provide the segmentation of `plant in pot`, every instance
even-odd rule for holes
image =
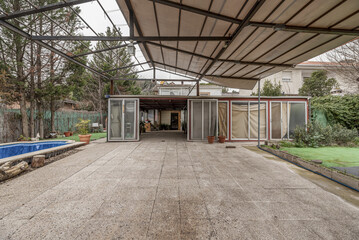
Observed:
[[[224,143],[226,138],[225,136],[221,135],[219,136],[218,137],[218,142],[220,143]]]
[[[71,136],[71,131],[68,131],[64,132],[65,137],[67,137]]]
[[[76,128],[78,129],[79,134],[80,142],[86,142],[84,143],[89,144],[91,136],[91,134],[88,134],[89,130],[89,126],[90,120],[79,119],[81,120],[76,124]]]
[[[209,144],[213,144],[215,139],[216,128],[214,128],[214,130],[213,135],[207,136],[208,142]]]

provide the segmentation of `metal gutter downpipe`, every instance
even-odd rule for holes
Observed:
[[[258,147],[260,147],[260,80],[258,80]]]

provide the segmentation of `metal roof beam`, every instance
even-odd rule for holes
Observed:
[[[224,62],[236,64],[249,65],[260,66],[279,67],[285,67],[289,68],[294,66],[290,64],[280,64],[270,63],[254,62],[242,61],[236,60],[218,59],[219,62]],[[186,54],[192,55],[198,57],[210,60],[214,60],[215,59],[204,55],[203,55],[180,49],[164,45],[157,43],[152,42],[148,42],[149,45],[152,45],[162,47],[166,49],[167,49],[180,52]]]
[[[66,2],[60,2],[52,4],[50,4],[36,8],[26,9],[28,10],[23,10],[15,12],[8,14],[4,14],[0,15],[0,20],[7,20],[22,17],[34,14],[40,13],[70,6],[76,5],[93,1],[94,0],[69,0]]]
[[[129,41],[131,40],[139,42],[158,41],[227,41],[231,39],[231,37],[217,36],[179,36],[181,37],[173,36],[134,36],[136,37],[124,36],[113,37],[103,36],[32,36],[32,40],[47,40],[51,41],[55,40],[60,41]]]
[[[100,72],[91,67],[87,66],[87,65],[80,62],[72,58],[66,54],[60,51],[46,43],[43,42],[39,40],[33,40],[31,36],[27,33],[13,25],[5,21],[1,20],[0,21],[0,25],[1,25],[14,32],[18,34],[23,37],[33,41],[37,44],[47,49],[56,54],[57,54],[66,59],[87,69],[92,72],[99,75],[100,76],[106,78],[104,79],[108,79],[108,77]]]
[[[128,45],[126,44],[121,44],[123,45],[114,46],[116,47],[111,47],[104,49],[95,50],[90,52],[79,54],[72,56],[72,58],[76,58],[89,55],[103,52],[113,50],[120,48],[126,47]]]
[[[175,68],[173,69],[178,69],[178,70],[190,73],[197,75],[199,74],[198,72],[190,71],[186,69],[181,68],[167,64],[159,62],[154,61],[155,64],[162,65],[168,67]]]
[[[173,79],[161,79],[145,78],[123,78],[119,77],[118,79],[112,79],[115,80],[123,80],[140,81],[154,81],[152,80],[158,81],[175,82],[197,82],[197,80],[189,80]],[[166,84],[165,86],[167,86]]]
[[[213,77],[221,79],[225,79],[238,80],[244,80],[257,81],[261,79],[257,78],[252,78],[238,77],[228,76],[212,75],[207,75],[204,77]],[[214,79],[210,79],[208,80],[212,80]]]
[[[320,28],[306,27],[292,26],[283,24],[263,23],[254,22],[250,22],[249,25],[252,26],[266,28],[272,28],[277,31],[299,32],[304,33],[328,34],[335,35],[344,35],[355,36],[359,36],[359,30],[348,30],[344,29],[326,28]]]
[[[128,68],[138,66],[145,64],[147,64],[151,62],[147,61],[146,62],[135,64],[130,65],[116,68],[104,71],[102,72],[105,73],[106,73],[119,70]]]
[[[148,0],[154,2],[168,6],[175,8],[181,9],[187,11],[205,16],[221,20],[234,23],[236,24],[240,24],[242,21],[238,19],[223,15],[207,11],[197,8],[185,5],[170,1],[164,0]]]

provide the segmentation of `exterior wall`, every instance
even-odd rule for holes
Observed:
[[[271,103],[274,102],[305,103],[305,112],[304,110],[305,118],[305,122],[307,125],[309,118],[308,99],[302,98],[288,98],[282,97],[284,98],[262,98],[261,103],[266,103],[266,108],[265,112],[266,116],[266,125],[265,136],[261,136],[261,141],[266,140],[272,140],[271,135]],[[229,135],[226,141],[238,142],[245,141],[243,142],[254,141],[258,139],[249,137],[245,139],[237,139],[232,136],[232,126],[233,128],[232,119],[232,103],[240,101],[243,102],[258,102],[253,98],[240,98],[222,99],[222,98],[217,101],[224,101],[228,102],[228,127],[227,125]],[[189,118],[188,127],[189,131],[188,132],[188,140],[192,141],[191,132],[191,104],[189,104],[188,109]],[[275,140],[280,140],[278,139],[272,139]],[[289,123],[286,124],[289,126]],[[288,132],[289,134],[289,129]]]
[[[171,111],[161,111],[161,124],[169,124],[167,125],[171,124]]]
[[[190,90],[194,86],[186,85],[170,85],[172,86],[165,85],[167,86],[162,86],[158,87],[158,91],[159,95],[175,95],[187,96]],[[222,94],[222,87],[213,85],[200,85],[200,95],[207,96],[221,96]],[[196,90],[195,88],[191,91],[190,96],[196,96]]]

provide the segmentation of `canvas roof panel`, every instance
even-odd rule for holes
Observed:
[[[129,21],[129,6],[134,9],[135,19],[140,27],[144,37],[148,36],[175,37],[171,40],[165,41],[157,41],[157,43],[179,49],[178,51],[140,42],[140,47],[147,61],[156,67],[170,69],[206,80],[229,87],[240,86],[246,88],[254,86],[259,77],[264,77],[284,69],[289,64],[297,64],[356,38],[359,34],[349,31],[359,27],[359,0],[353,0],[344,1],[338,0],[303,0],[299,1],[291,0],[207,0],[199,1],[185,0],[181,1],[155,0],[117,0],[126,20]],[[339,31],[329,34],[333,27],[348,31],[347,32]],[[196,38],[190,41],[183,39],[190,36]],[[204,55],[205,57],[190,55],[190,53]],[[227,37],[228,40],[216,40],[221,37]],[[149,48],[147,54],[145,45]],[[160,31],[158,34],[157,24]],[[137,36],[139,31],[135,30]]]

